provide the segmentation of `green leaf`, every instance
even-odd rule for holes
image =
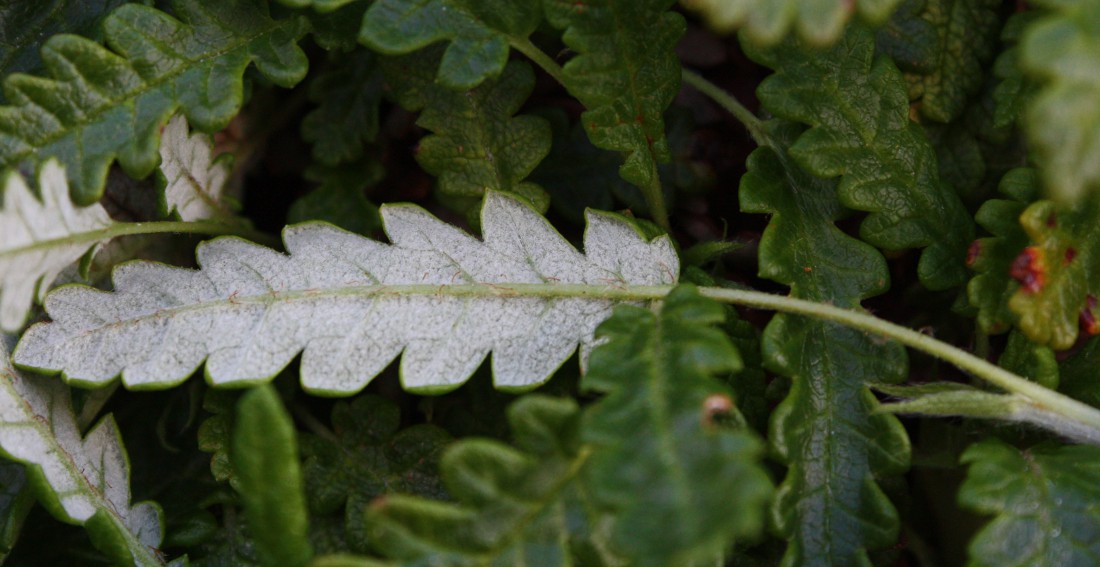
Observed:
[[[1031,342],[1019,330],[1013,330],[1009,335],[1004,351],[998,361],[998,365],[1009,371],[1038,383],[1045,387],[1053,390],[1058,388],[1059,378],[1058,364],[1053,350],[1048,347]]]
[[[239,490],[261,562],[265,566],[304,566],[311,560],[313,552],[307,537],[308,522],[294,426],[275,389],[269,385],[262,385],[252,389],[243,395],[238,403],[232,441],[231,458],[239,480]]]
[[[350,3],[358,1],[359,0],[278,0],[279,3],[294,8],[311,8],[317,12],[326,13],[334,11],[339,9]]]
[[[252,61],[271,82],[288,87],[304,77],[308,61],[295,42],[305,31],[305,21],[297,17],[273,21],[259,0],[231,0],[210,4],[192,0],[177,0],[173,4],[174,17],[140,4],[124,4],[102,22],[109,49],[87,39],[71,35],[56,35],[41,47],[46,77],[12,74],[4,82],[4,91],[12,106],[0,107],[0,164],[5,166],[34,165],[53,155],[65,165],[75,202],[89,204],[101,197],[108,169],[115,158],[130,175],[142,178],[157,166],[159,127],[179,108],[192,125],[206,132],[221,129],[239,112],[243,99],[242,75]]]
[[[213,415],[202,421],[197,434],[197,443],[200,450],[211,454],[210,472],[218,482],[227,482],[235,489],[239,489],[238,477],[230,457],[231,434],[238,394],[232,391],[210,389],[205,392],[203,400],[203,409]]]
[[[38,175],[41,202],[18,173],[7,173],[2,182],[2,206],[0,210],[0,331],[15,332],[23,327],[33,304],[41,302],[61,272],[90,251],[111,237],[103,230],[114,224],[100,204],[79,208],[72,203],[64,170],[55,160],[49,160],[41,169]]]
[[[908,5],[923,4],[921,10],[895,14],[891,21],[892,25],[904,29],[918,28],[920,36],[908,38],[923,49],[916,57],[921,57],[913,69],[906,69],[910,98],[916,102],[922,116],[934,121],[944,123],[951,122],[961,115],[969,98],[973,96],[982,84],[985,70],[994,53],[1001,25],[1000,13],[1002,4],[1001,0],[923,0]],[[911,43],[878,42],[896,60],[912,51]],[[903,21],[910,18],[927,23],[923,28],[916,22]],[[927,30],[932,30],[934,37],[927,37]],[[899,60],[899,66],[906,67]]]
[[[1049,14],[1028,25],[1021,40],[1019,65],[1042,85],[1027,111],[1024,124],[1027,135],[1041,163],[1045,188],[1054,200],[1064,204],[1080,202],[1088,194],[1100,191],[1100,160],[1094,159],[1100,149],[1100,102],[1094,94],[1100,89],[1100,4],[1092,0],[1042,0],[1034,3],[1051,9]]]
[[[154,566],[162,564],[153,551],[163,538],[160,509],[155,503],[145,502],[131,505],[130,466],[116,423],[111,415],[103,418],[83,438],[74,413],[68,388],[54,379],[19,374],[10,365],[9,354],[12,343],[7,336],[0,336],[0,454],[25,465],[28,477],[40,502],[57,518],[73,524],[84,526],[96,547],[120,564]]]
[[[338,402],[331,413],[335,438],[307,435],[302,435],[303,470],[307,500],[312,511],[323,515],[343,509],[344,524],[349,543],[357,552],[366,552],[369,546],[364,532],[364,517],[372,499],[387,494],[402,492],[425,496],[441,497],[445,495],[436,472],[440,452],[450,440],[450,435],[440,428],[426,424],[412,426],[399,431],[400,412],[393,403],[374,396],[361,396],[350,403]]]
[[[888,58],[874,55],[874,38],[866,28],[854,24],[836,46],[826,51],[813,51],[790,41],[771,51],[749,49],[751,58],[777,71],[759,86],[757,94],[765,109],[777,116],[813,126],[790,147],[790,156],[809,173],[826,178],[841,176],[837,192],[842,205],[869,213],[860,226],[860,237],[882,249],[924,248],[917,272],[924,286],[936,290],[958,285],[966,279],[965,252],[973,237],[973,222],[956,194],[939,179],[935,154],[920,128],[909,121],[909,106],[902,75]]]
[[[552,136],[548,123],[540,117],[529,115],[514,116],[527,99],[534,86],[534,75],[529,65],[519,61],[510,63],[499,77],[485,82],[472,91],[458,92],[440,86],[432,80],[427,62],[435,59],[430,51],[405,57],[384,59],[383,68],[394,97],[405,109],[422,112],[416,123],[434,133],[421,140],[416,156],[418,163],[438,179],[438,188],[443,195],[455,199],[460,209],[476,217],[482,197],[489,190],[509,192],[521,196],[542,213],[549,207],[549,197],[541,187],[525,179],[549,152]]]
[[[302,138],[311,145],[314,160],[329,166],[357,160],[363,156],[365,143],[374,141],[379,127],[379,106],[382,94],[382,79],[377,56],[367,50],[359,49],[349,54],[343,53],[331,58],[329,65],[314,77],[310,85],[309,98],[318,106],[303,119],[301,128]]]
[[[383,176],[380,165],[372,155],[352,163],[336,166],[312,165],[305,170],[305,178],[320,184],[310,192],[293,203],[287,214],[287,222],[296,223],[316,220],[328,222],[349,231],[368,236],[381,229],[382,223],[378,206],[368,200],[364,194],[365,188],[379,182]]]
[[[443,86],[455,90],[470,90],[485,80],[500,75],[504,70],[507,62],[510,42],[524,40],[539,26],[542,13],[536,0],[378,0],[366,11],[359,37],[361,42],[378,52],[393,55],[409,53],[439,41],[451,40],[438,66],[438,79]],[[436,65],[431,70],[434,79]]]
[[[660,223],[666,222],[657,164],[671,160],[663,115],[680,89],[681,69],[674,50],[686,27],[683,17],[669,10],[675,0],[603,0],[587,1],[578,6],[571,2],[560,0],[543,0],[547,18],[552,25],[564,30],[563,42],[577,54],[563,66],[565,87],[587,108],[581,119],[593,144],[599,148],[624,152],[626,159],[619,174],[628,181],[642,188],[652,216]]]
[[[387,495],[374,503],[368,515],[368,525],[375,547],[387,556],[409,564],[463,566],[504,566],[535,564],[547,566],[571,566],[568,543],[567,504],[588,454],[577,442],[578,409],[575,401],[528,394],[509,407],[508,416],[518,448],[487,439],[467,439],[450,446],[442,457],[441,470],[446,488],[456,502],[448,503],[401,495]]]
[[[780,42],[794,27],[804,40],[812,44],[825,45],[837,41],[843,32],[845,24],[857,11],[862,20],[877,25],[888,18],[902,0],[864,0],[855,3],[837,0],[680,0],[685,7],[699,12],[711,27],[720,32],[728,32],[741,28],[744,36],[758,45],[770,45]]]
[[[617,518],[611,541],[613,548],[640,566],[680,565],[717,556],[727,549],[735,537],[752,537],[762,529],[772,486],[760,462],[764,447],[750,429],[732,428],[722,420],[741,420],[728,389],[715,375],[741,369],[741,357],[722,331],[714,327],[725,318],[722,305],[699,296],[693,285],[685,284],[673,290],[665,299],[659,313],[638,307],[622,306],[596,332],[608,341],[593,351],[581,388],[608,395],[585,412],[581,438],[592,446],[592,455],[585,476],[596,502],[612,510]]]
[[[901,473],[909,466],[909,441],[896,417],[872,412],[877,404],[866,383],[903,381],[907,373],[906,352],[896,344],[880,342],[863,333],[818,320],[778,314],[766,327],[762,341],[765,367],[792,380],[790,392],[771,415],[769,439],[774,452],[788,468],[773,509],[773,522],[789,544],[782,565],[869,565],[868,551],[894,544],[899,526],[897,513],[876,480]],[[741,210],[772,215],[759,246],[759,276],[790,286],[792,296],[857,309],[860,300],[886,291],[889,277],[884,259],[874,248],[844,233],[834,223],[848,214],[835,196],[837,181],[816,178],[804,172],[782,149],[800,133],[793,124],[772,124],[768,127],[775,146],[759,148],[750,155],[740,189]]]
[[[24,467],[18,463],[6,461],[0,461],[0,562],[2,562],[11,550],[19,535],[24,520],[35,502],[34,495],[28,484]]]
[[[63,286],[46,298],[46,310],[55,321],[34,326],[23,335],[14,360],[27,367],[63,373],[69,381],[103,385],[120,376],[130,388],[164,388],[186,380],[204,362],[209,383],[220,386],[266,382],[302,353],[301,382],[307,390],[335,395],[356,393],[401,354],[400,375],[406,389],[435,392],[450,390],[465,382],[491,351],[495,384],[504,389],[526,389],[546,381],[580,346],[582,363],[593,346],[592,332],[632,287],[667,286],[677,281],[679,262],[669,237],[647,238],[633,224],[616,215],[589,210],[584,242],[587,255],[576,251],[546,220],[520,199],[489,191],[482,209],[483,241],[475,238],[412,205],[387,205],[382,214],[391,246],[319,222],[287,227],[285,241],[289,256],[238,238],[217,238],[198,247],[199,271],[149,262],[127,262],[113,271],[114,292],[107,293],[84,286]]]
[[[1043,445],[1022,451],[998,441],[991,440],[972,445],[962,456],[962,463],[969,465],[968,475],[959,492],[959,502],[963,507],[995,517],[972,540],[969,547],[970,565],[977,567],[984,566],[1089,565],[1100,562],[1100,515],[1095,505],[1100,478],[1100,448],[1088,446]]]
[[[40,0],[33,2],[7,2],[0,6],[0,77],[15,73],[29,73],[41,70],[42,61],[39,51],[42,39],[61,33],[80,35],[98,41],[102,39],[102,20],[114,9],[128,0]],[[0,102],[6,100],[0,93]]]
[[[1020,222],[1032,243],[1013,262],[1010,273],[1019,285],[1009,300],[1009,307],[1019,317],[1018,326],[1032,341],[1060,350],[1070,348],[1077,340],[1080,324],[1088,334],[1100,333],[1100,326],[1097,322],[1096,298],[1100,296],[1100,195],[1091,197],[1072,208],[1062,207],[1051,201],[1038,201],[1030,205],[1020,216]]]
[[[1030,105],[1038,89],[1038,85],[1026,77],[1019,63],[1020,53],[1019,42],[1023,32],[1034,21],[1044,13],[1036,10],[1014,13],[1008,18],[1001,32],[1001,42],[1006,46],[994,62],[993,73],[998,80],[993,96],[996,102],[995,117],[995,125],[1002,128],[1015,125]]]
[[[1003,333],[1013,326],[1018,317],[1009,308],[1009,300],[1019,288],[1019,284],[1012,276],[1014,263],[1020,253],[1028,244],[1029,240],[1019,221],[1020,216],[1038,194],[1038,172],[1028,168],[1017,168],[1004,175],[998,189],[1008,199],[991,199],[984,203],[975,216],[976,222],[993,236],[976,239],[969,249],[967,263],[977,273],[966,286],[970,303],[978,308],[977,320],[983,331],[992,334]]]

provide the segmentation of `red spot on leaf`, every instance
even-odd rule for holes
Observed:
[[[1045,286],[1047,271],[1043,251],[1036,247],[1032,246],[1024,249],[1021,253],[1013,262],[1010,268],[1010,276],[1020,283],[1026,293],[1037,293]]]
[[[1076,250],[1071,247],[1067,247],[1064,256],[1064,264],[1068,264],[1073,261],[1077,254]]]
[[[1048,216],[1045,221],[1046,226],[1049,228],[1055,228],[1057,225],[1057,218],[1056,214],[1052,212]]]
[[[980,240],[975,240],[970,245],[967,252],[966,260],[966,264],[969,268],[973,266],[981,252],[981,248],[982,248]]]
[[[1084,332],[1089,335],[1095,335],[1100,334],[1100,321],[1097,321],[1095,310],[1097,306],[1097,298],[1089,293],[1086,302],[1086,307],[1079,313],[1079,323]]]

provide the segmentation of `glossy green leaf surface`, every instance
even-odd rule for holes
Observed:
[[[740,420],[729,390],[714,374],[740,370],[741,358],[725,334],[714,326],[725,318],[722,306],[698,295],[693,286],[683,285],[670,292],[658,313],[638,307],[623,306],[596,331],[608,342],[594,350],[581,387],[608,395],[585,412],[581,436],[594,450],[585,474],[598,503],[611,509],[616,516],[611,545],[638,566],[676,565],[713,557],[727,548],[735,537],[753,536],[761,530],[772,485],[760,463],[764,446],[750,430],[733,428],[723,419]]]
[[[1012,277],[1013,264],[1030,241],[1019,222],[1020,216],[1038,194],[1038,174],[1034,169],[1018,168],[1003,176],[998,191],[1007,198],[987,200],[975,215],[976,222],[992,235],[974,240],[968,253],[967,264],[977,273],[966,286],[970,304],[978,308],[977,320],[984,332],[994,334],[1004,333],[1018,320],[1008,305],[1009,300],[1019,288],[1019,282]]]
[[[792,380],[790,392],[771,415],[769,439],[774,452],[788,468],[773,507],[773,523],[788,542],[782,565],[870,565],[867,551],[892,545],[898,534],[898,514],[875,480],[902,473],[909,465],[909,444],[905,431],[894,416],[871,413],[876,404],[867,382],[900,382],[908,371],[905,353],[898,345],[877,341],[861,333],[824,322],[779,314],[766,327],[762,341],[765,367]],[[801,170],[780,146],[759,148],[748,158],[748,173],[741,179],[741,210],[772,215],[760,244],[760,276],[790,286],[793,297],[823,301],[846,307],[858,307],[861,300],[885,291],[889,277],[883,257],[872,247],[844,233],[833,223],[847,213],[836,197],[836,181],[815,178]],[[771,138],[778,144],[789,143],[799,131],[795,124],[771,124]]]
[[[1019,61],[1022,68],[1039,81],[1041,85],[1026,114],[1024,125],[1029,139],[1042,162],[1044,186],[1054,200],[1066,204],[1080,202],[1086,195],[1100,191],[1100,161],[1095,158],[1100,149],[1100,100],[1094,94],[1100,90],[1100,4],[1092,0],[1044,0],[1034,4],[1051,8],[1049,14],[1028,25],[1021,39]]]
[[[178,0],[173,3],[173,16],[139,4],[126,4],[102,21],[108,47],[74,35],[55,35],[41,48],[45,76],[9,75],[3,85],[9,105],[0,107],[0,165],[35,165],[48,156],[56,156],[66,168],[75,202],[86,205],[101,197],[109,165],[116,160],[134,177],[143,177],[157,165],[159,129],[178,108],[193,126],[207,132],[223,128],[240,109],[243,101],[242,74],[251,63],[272,82],[289,87],[300,80],[307,70],[307,60],[295,42],[305,32],[304,22],[296,17],[276,21],[267,14],[266,5],[254,0],[236,0],[207,4],[194,0]]]
[[[902,0],[866,0],[858,2],[848,2],[840,0],[681,0],[682,5],[699,12],[711,27],[723,32],[741,29],[744,36],[753,42],[762,45],[770,45],[780,42],[792,29],[796,30],[801,38],[813,44],[824,45],[833,43],[842,35],[845,23],[856,13],[866,22],[878,24],[887,18]]]
[[[410,56],[384,59],[383,65],[387,82],[395,99],[408,110],[422,111],[416,123],[432,133],[421,140],[416,155],[417,163],[437,178],[439,191],[451,199],[454,207],[475,217],[486,190],[502,191],[521,196],[541,212],[547,209],[550,198],[541,187],[525,179],[549,152],[552,136],[549,126],[543,118],[530,115],[514,116],[534,88],[534,73],[527,63],[516,61],[506,67],[499,78],[487,81],[469,92],[453,91],[436,83],[426,62],[432,59],[432,54],[422,52]]]
[[[624,179],[643,188],[659,188],[660,182],[656,164],[670,160],[663,115],[680,87],[681,69],[673,48],[686,29],[683,17],[669,10],[674,0],[595,0],[579,4],[566,0],[544,0],[547,18],[552,25],[564,30],[563,42],[577,54],[563,66],[566,88],[587,108],[581,119],[592,142],[597,147],[626,153],[626,161],[619,171]]]
[[[243,395],[238,403],[232,438],[231,457],[239,479],[238,491],[244,504],[250,530],[256,540],[257,550],[262,564],[269,567],[280,566],[296,567],[306,565],[314,554],[307,538],[308,521],[294,425],[273,386],[262,384]]]
[[[974,538],[969,547],[969,565],[977,567],[1055,565],[1090,565],[1100,561],[1100,517],[1094,504],[1100,479],[1100,449],[1089,446],[1072,446],[1044,445],[1021,451],[1002,442],[990,440],[973,445],[962,456],[963,464],[969,465],[968,475],[959,492],[959,501],[962,506],[994,517]]]
[[[932,289],[942,289],[961,284],[966,277],[965,252],[973,237],[973,224],[957,195],[940,181],[934,152],[918,126],[909,121],[909,104],[902,75],[888,58],[875,55],[874,37],[863,26],[852,25],[843,39],[829,50],[815,51],[789,40],[773,50],[750,49],[753,59],[777,71],[759,86],[757,93],[765,109],[777,116],[812,126],[789,149],[791,157],[808,172],[823,178],[840,177],[838,196],[844,206],[869,213],[860,226],[860,237],[876,246],[885,249],[924,248],[917,268],[922,284]]]
[[[408,564],[462,566],[506,566],[535,564],[548,567],[571,565],[566,517],[568,493],[575,491],[578,475],[587,457],[577,442],[578,409],[574,401],[530,394],[514,403],[507,412],[517,447],[486,439],[466,439],[446,449],[440,467],[447,490],[455,502],[447,503],[402,495],[389,495],[373,503],[367,519],[372,542],[387,556]]]
[[[41,69],[42,61],[39,50],[40,39],[61,33],[70,33],[98,40],[102,38],[101,21],[111,11],[127,0],[41,0],[32,2],[5,2],[0,8],[0,75],[35,72]],[[0,103],[5,100],[0,93]]]
[[[526,39],[540,23],[542,15],[537,0],[377,0],[366,12],[359,35],[360,41],[378,52],[392,55],[409,53],[440,41],[450,40],[438,68],[438,79],[443,86],[456,90],[467,90],[503,72],[508,58],[510,40]]]

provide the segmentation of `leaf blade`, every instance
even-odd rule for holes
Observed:
[[[101,385],[120,375],[129,387],[163,387],[183,381],[206,359],[206,375],[214,385],[266,382],[303,350],[302,381],[307,389],[335,394],[355,393],[403,351],[400,372],[406,389],[436,391],[453,388],[467,379],[491,350],[496,385],[503,388],[527,388],[543,381],[581,345],[582,361],[591,345],[594,328],[611,312],[613,287],[666,285],[674,282],[679,269],[676,254],[667,236],[649,241],[623,220],[607,213],[589,212],[583,256],[527,205],[501,193],[488,193],[482,219],[485,241],[480,241],[410,205],[387,205],[382,212],[392,245],[384,245],[323,224],[290,226],[284,235],[290,257],[236,238],[221,238],[198,247],[200,272],[146,263],[127,263],[115,269],[113,295],[78,286],[65,287],[47,297],[46,308],[58,320],[28,329],[14,355],[17,365],[63,373],[70,380]],[[533,285],[542,297],[504,288],[510,284]],[[92,359],[81,358],[90,348],[106,354]],[[556,299],[554,289],[573,290]],[[160,346],[151,357],[146,347]]]

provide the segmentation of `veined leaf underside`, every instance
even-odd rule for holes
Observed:
[[[302,351],[302,385],[312,391],[341,395],[359,390],[402,352],[400,371],[405,388],[422,391],[443,391],[463,383],[491,351],[495,383],[502,388],[526,388],[544,381],[581,345],[582,364],[592,346],[595,327],[609,316],[614,303],[602,289],[674,284],[680,265],[668,237],[648,241],[626,221],[612,214],[588,211],[584,255],[576,250],[530,207],[505,194],[489,193],[482,211],[483,242],[411,205],[384,206],[382,214],[391,245],[382,244],[322,223],[308,223],[285,228],[284,239],[289,256],[237,238],[220,238],[198,247],[199,271],[145,262],[125,263],[114,271],[114,293],[107,293],[84,286],[65,286],[48,295],[45,306],[53,321],[29,328],[13,357],[23,367],[63,373],[68,380],[89,385],[106,384],[118,375],[129,388],[166,388],[187,378],[205,359],[207,379],[214,385],[243,384],[269,380]],[[506,289],[508,285],[535,287],[534,293]],[[573,289],[569,298],[555,290]]]

